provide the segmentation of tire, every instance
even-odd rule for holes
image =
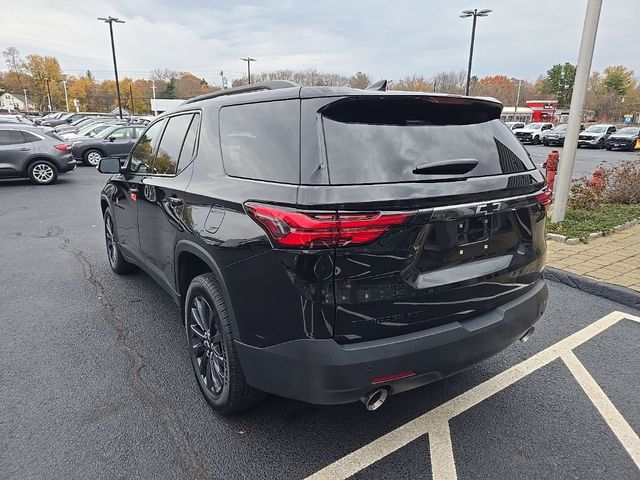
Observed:
[[[30,164],[28,171],[28,176],[31,181],[39,185],[46,185],[56,183],[58,176],[58,169],[52,162],[43,159],[41,160],[37,160]]]
[[[83,158],[83,163],[88,166],[96,167],[104,156],[102,152],[96,149],[89,149],[84,153]]]
[[[606,149],[607,151],[611,151],[612,149],[612,147],[607,146]]]
[[[114,226],[111,212],[107,209],[104,213],[105,240],[108,258],[111,269],[117,274],[125,274],[130,272],[134,269],[134,265],[126,261],[123,256],[117,241],[116,231]]]
[[[532,142],[533,145],[538,145],[540,142],[540,137],[536,135],[533,139]]]
[[[213,274],[209,273],[198,276],[192,280],[186,295],[184,311],[185,325],[189,355],[197,383],[205,399],[214,410],[224,415],[230,415],[247,409],[257,404],[264,398],[265,394],[248,385],[241,367],[234,341],[228,309],[221,291]]]
[[[605,146],[604,139],[600,139],[597,146],[598,149],[602,149],[606,147]]]
[[[544,142],[542,142],[544,146],[549,146],[549,145],[548,141],[544,140],[542,141]]]

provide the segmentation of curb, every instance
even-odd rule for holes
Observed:
[[[608,299],[629,307],[640,310],[640,293],[625,287],[611,284],[551,267],[546,267],[543,273],[545,279],[559,283],[562,283],[587,293]]]
[[[571,245],[576,245],[580,243],[589,243],[593,239],[611,235],[612,233],[630,228],[640,223],[640,218],[637,218],[620,225],[617,225],[606,231],[593,232],[587,235],[587,236],[583,242],[578,238],[569,238],[563,235],[552,233],[546,233],[545,236],[546,240],[554,241]]]

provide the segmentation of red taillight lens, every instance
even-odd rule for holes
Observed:
[[[255,203],[246,203],[245,207],[247,212],[258,224],[262,226],[276,245],[291,248],[328,248],[351,245],[359,245],[373,242],[393,226],[404,224],[416,212],[340,212],[330,211],[326,212],[302,211]]]
[[[552,192],[550,189],[546,188],[546,189],[539,193],[535,197],[538,202],[539,203],[547,209],[551,206],[552,200]]]
[[[56,145],[53,147],[61,151],[67,151],[71,150],[71,146],[67,144],[59,144],[61,145]]]

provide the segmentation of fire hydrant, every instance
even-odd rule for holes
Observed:
[[[591,178],[588,182],[588,184],[594,194],[599,195],[602,191],[604,186],[604,182],[602,176],[602,172],[600,168],[596,168]]]
[[[546,170],[546,177],[548,188],[553,193],[554,183],[555,177],[558,169],[559,155],[559,151],[554,150],[549,153],[546,161],[542,165]]]

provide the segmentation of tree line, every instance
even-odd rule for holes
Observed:
[[[10,47],[3,51],[6,69],[0,73],[0,91],[22,94],[25,89],[30,100],[42,111],[48,108],[48,87],[54,109],[66,109],[63,81],[66,81],[69,100],[78,99],[81,111],[109,111],[117,107],[115,80],[97,80],[89,69],[81,76],[65,75],[55,57],[30,54],[23,58],[15,48]],[[494,75],[471,79],[470,91],[471,95],[495,97],[506,106],[525,106],[527,100],[557,100],[559,108],[569,108],[575,76],[575,66],[569,63],[552,65],[546,73],[533,80],[524,80],[505,75]],[[178,72],[164,68],[156,68],[150,72],[148,79],[124,78],[119,82],[123,107],[138,113],[150,113],[150,100],[155,94],[156,98],[188,98],[222,88],[188,72]],[[618,64],[591,74],[584,111],[599,120],[619,121],[620,114],[640,111],[640,88],[632,70]],[[251,81],[290,80],[302,86],[347,86],[355,88],[365,88],[375,80],[369,74],[359,71],[350,76],[310,68],[304,70],[284,69],[252,74]],[[464,94],[467,73],[463,70],[440,72],[428,77],[417,74],[389,80],[389,89],[398,90]],[[249,80],[246,76],[233,80],[232,86],[245,85]],[[226,79],[220,71],[222,85],[226,87]]]

